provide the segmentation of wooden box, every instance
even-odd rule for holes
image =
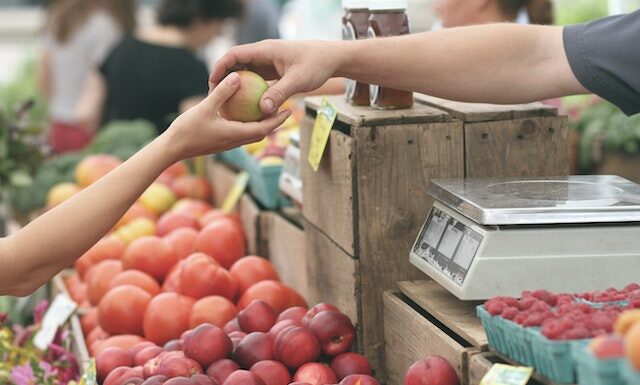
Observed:
[[[377,375],[384,378],[383,367],[382,295],[384,291],[394,288],[397,281],[421,277],[421,273],[410,265],[408,255],[412,244],[432,202],[427,193],[428,181],[433,178],[462,177],[464,173],[462,123],[444,112],[424,105],[401,111],[377,111],[347,104],[342,96],[329,98],[339,113],[318,171],[314,172],[307,161],[313,123],[322,98],[307,98],[307,110],[301,126],[301,153],[304,202],[303,214],[308,224],[305,228],[307,239],[307,262],[310,302],[326,301],[337,305],[359,323],[359,348],[371,361]]]
[[[446,111],[453,117],[464,122],[464,131],[465,177],[471,178],[488,177],[506,177],[551,176],[567,175],[569,171],[569,128],[567,118],[557,115],[557,109],[540,103],[517,105],[503,105],[479,104],[455,102],[420,94],[415,94],[418,102]]]
[[[278,273],[282,282],[293,288],[306,298],[308,297],[308,286],[306,270],[305,235],[302,222],[296,220],[296,216],[289,216],[276,212],[271,212],[268,216],[267,224],[264,230],[267,241],[267,252],[268,256]]]

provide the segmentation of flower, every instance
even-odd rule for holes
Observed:
[[[18,366],[14,367],[11,372],[11,377],[15,385],[36,385],[36,377],[34,376],[32,368],[29,364],[24,364],[26,365]]]

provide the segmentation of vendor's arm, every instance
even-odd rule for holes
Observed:
[[[342,76],[385,86],[415,91],[459,101],[496,103],[521,103],[574,94],[593,92],[616,104],[628,114],[640,112],[640,78],[637,74],[637,64],[640,59],[640,10],[628,15],[611,17],[572,27],[530,26],[511,24],[499,24],[465,27],[393,38],[337,42],[292,42],[268,41],[234,48],[214,65],[210,80],[211,85],[217,83],[230,69],[240,66],[247,66],[270,78],[280,79],[262,99],[262,109],[266,112],[272,111],[292,94],[311,90],[318,87],[331,76]]]
[[[262,122],[244,123],[227,121],[218,116],[218,107],[236,91],[240,80],[235,74],[227,77],[204,101],[176,119],[166,132],[106,176],[55,208],[44,214],[16,233],[0,240],[0,295],[27,295],[47,281],[64,268],[70,265],[113,227],[118,220],[163,170],[178,160],[220,151],[262,139],[266,134],[283,123],[291,112],[285,111]]]

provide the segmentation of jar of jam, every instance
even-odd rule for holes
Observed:
[[[398,36],[401,35],[409,34],[409,21],[406,13],[407,5],[407,0],[369,0],[368,4],[370,13],[368,30],[367,34],[369,38]],[[371,85],[370,88],[370,103],[373,108],[380,109],[400,109],[413,107],[413,96],[412,92]]]
[[[345,14],[342,20],[342,28],[343,40],[347,40],[366,39],[369,25],[369,18],[370,14],[368,8],[368,0],[342,0],[342,5],[345,10]],[[346,99],[353,105],[362,106],[366,106],[370,105],[369,88],[369,84],[358,82],[347,78],[345,86],[346,90]]]

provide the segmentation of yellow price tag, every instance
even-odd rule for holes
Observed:
[[[533,373],[533,368],[527,367],[519,367],[502,364],[494,364],[487,374],[483,378],[479,385],[526,385],[529,381]]]
[[[98,384],[97,379],[97,373],[96,368],[95,359],[91,359],[85,369],[85,371],[78,384],[79,385],[96,385]]]
[[[245,171],[241,171],[237,176],[234,185],[228,193],[224,200],[222,205],[222,209],[224,213],[229,213],[233,211],[246,188],[249,180],[249,174]]]
[[[309,163],[314,171],[318,170],[319,166],[329,138],[330,132],[337,116],[337,111],[333,105],[325,98],[322,103],[320,108],[317,113],[312,133],[308,158]]]

